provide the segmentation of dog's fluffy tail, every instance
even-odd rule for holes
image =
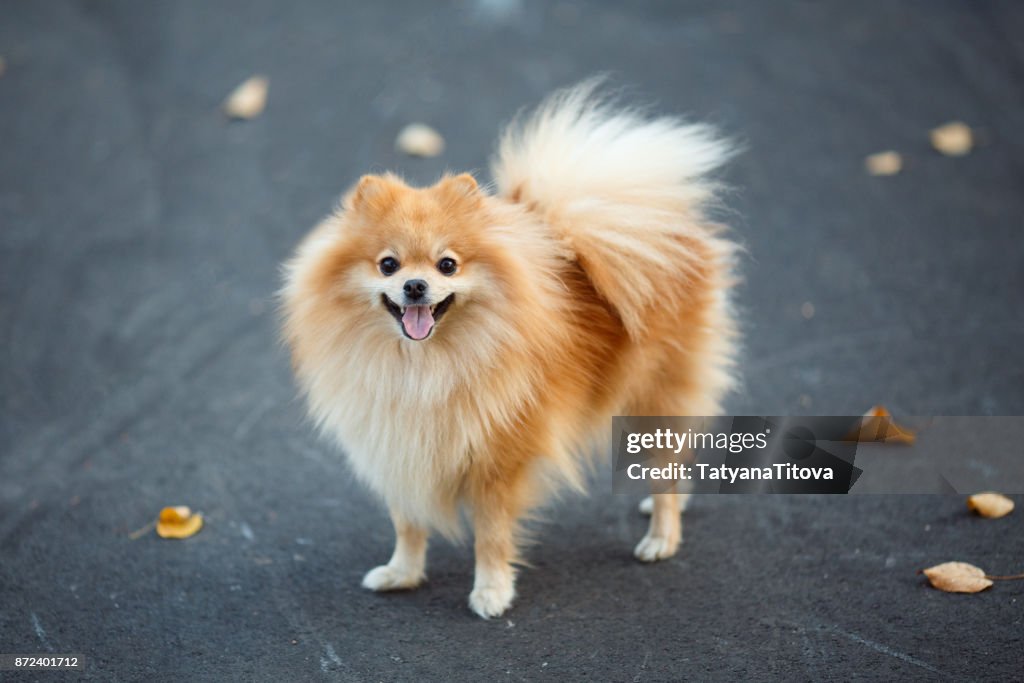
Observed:
[[[530,115],[510,125],[501,138],[491,169],[498,195],[542,216],[571,248],[597,291],[617,312],[630,336],[642,336],[653,314],[668,301],[685,299],[685,293],[699,290],[695,280],[722,276],[731,255],[731,243],[715,237],[716,229],[705,214],[719,186],[707,176],[731,157],[732,148],[707,126],[687,124],[674,118],[651,118],[636,110],[622,108],[596,91],[601,80],[591,80],[553,95]]]

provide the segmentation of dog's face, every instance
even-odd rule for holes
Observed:
[[[347,252],[348,260],[344,282],[348,294],[361,298],[395,334],[416,342],[422,342],[444,331],[444,319],[456,316],[482,297],[487,297],[491,270],[482,252],[481,228],[486,222],[483,198],[472,176],[465,174],[443,179],[431,188],[412,189],[394,176],[365,176],[346,200],[346,229],[351,231]]]

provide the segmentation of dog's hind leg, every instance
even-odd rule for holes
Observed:
[[[652,494],[652,508],[649,529],[634,551],[635,558],[645,562],[653,562],[673,556],[677,551],[682,539],[682,523],[681,512],[684,498],[688,498],[688,494],[678,494],[672,488],[673,492]]]
[[[651,494],[642,499],[638,505],[638,511],[645,516],[652,516],[654,508],[654,496]],[[691,493],[679,493],[679,502],[680,512],[685,512],[690,501]],[[688,488],[684,483],[678,487],[681,490]]]
[[[682,481],[661,479],[651,481],[653,494],[641,501],[640,512],[651,515],[648,531],[634,549],[634,556],[644,562],[653,562],[671,557],[676,554],[681,543],[683,526],[682,513],[689,501],[690,493],[679,493]],[[673,449],[660,449],[652,452],[653,457],[650,462],[651,467],[663,468],[673,463],[691,462],[693,454],[688,450],[677,454]],[[635,413],[641,415],[665,415],[671,413],[654,406],[643,412]]]

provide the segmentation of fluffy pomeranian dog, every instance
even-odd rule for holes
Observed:
[[[730,156],[730,148],[707,127],[647,116],[601,96],[589,82],[558,93],[505,131],[492,164],[493,190],[483,189],[469,173],[444,177],[431,187],[414,189],[392,174],[363,176],[336,210],[307,236],[285,269],[283,333],[312,418],[345,452],[357,476],[386,502],[397,537],[391,561],[368,572],[362,585],[377,592],[413,588],[424,582],[428,534],[458,537],[464,509],[474,530],[475,578],[468,605],[484,619],[502,614],[513,603],[523,516],[559,486],[583,487],[588,456],[606,439],[612,415],[715,415],[732,384],[736,330],[729,302],[736,248],[706,214],[718,187],[707,176]],[[634,551],[642,562],[672,557],[681,542],[681,493],[654,495],[649,530]]]

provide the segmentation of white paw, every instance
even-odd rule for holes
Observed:
[[[646,516],[653,514],[654,506],[654,497],[649,495],[642,499],[638,505],[638,509],[640,513]],[[685,511],[690,501],[691,494],[687,493],[683,493],[678,496],[680,511]]]
[[[510,583],[506,586],[486,586],[475,588],[470,595],[469,602],[470,607],[476,614],[485,619],[500,616],[510,607],[515,595],[514,586]]]
[[[647,534],[637,545],[634,552],[635,557],[641,561],[646,562],[653,562],[669,558],[676,554],[681,540],[677,537],[673,538],[661,536],[654,536]]]
[[[417,587],[425,578],[422,573],[404,571],[390,565],[383,565],[375,568],[367,573],[362,582],[362,587],[375,591],[384,591],[405,590]]]
[[[653,512],[654,506],[654,501],[652,496],[647,496],[641,500],[638,506],[638,509],[640,513],[646,516],[650,516]]]

